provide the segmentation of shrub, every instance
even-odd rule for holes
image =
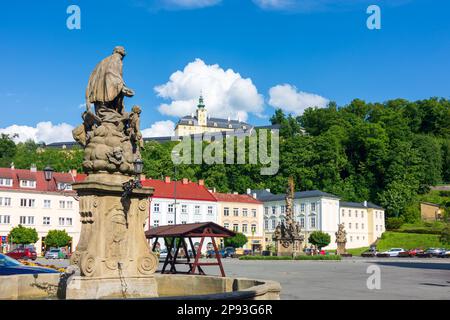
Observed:
[[[301,256],[297,256],[294,258],[290,256],[242,256],[238,259],[241,260],[315,260],[319,261],[324,260],[334,260],[338,261],[341,260],[341,256],[335,255],[318,255],[314,256],[302,255]]]
[[[292,260],[294,259],[290,256],[250,256],[246,255],[248,256],[243,256],[239,257],[239,260]]]
[[[386,220],[386,229],[391,230],[396,230],[400,228],[403,224],[404,223],[404,219],[401,217],[391,217]]]
[[[316,246],[320,249],[329,245],[331,238],[329,234],[321,231],[315,231],[310,234],[309,239],[308,239],[310,243]]]
[[[297,256],[296,255],[295,260],[338,260],[338,261],[342,259],[341,256],[337,255],[320,255],[310,256],[306,256],[300,255],[302,256]]]

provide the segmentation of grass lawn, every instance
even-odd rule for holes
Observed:
[[[302,255],[294,258],[290,256],[242,256],[238,259],[241,260],[341,260],[341,256],[331,255],[318,255],[314,256]]]
[[[383,251],[387,250],[391,248],[398,247],[405,249],[421,248],[425,249],[429,247],[446,247],[439,240],[439,235],[429,234],[402,233],[398,232],[385,232],[382,237],[377,246],[378,251]]]

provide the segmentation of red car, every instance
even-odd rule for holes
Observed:
[[[25,260],[29,260],[30,259],[34,261],[37,257],[37,255],[36,251],[31,248],[17,248],[6,254],[6,255],[17,260],[21,259]]]

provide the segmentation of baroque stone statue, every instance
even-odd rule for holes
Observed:
[[[80,203],[80,214],[82,226],[79,243],[71,258],[71,264],[80,268],[80,276],[71,278],[67,283],[67,299],[94,299],[106,297],[149,297],[157,295],[156,282],[153,276],[158,264],[156,256],[152,253],[146,240],[143,227],[149,214],[149,198],[153,193],[154,189],[141,187],[134,166],[135,161],[140,158],[140,151],[143,146],[142,134],[140,130],[140,121],[141,107],[133,106],[131,114],[125,111],[124,98],[133,96],[134,92],[125,85],[122,75],[122,61],[125,56],[125,48],[116,46],[112,55],[104,59],[96,66],[89,79],[86,94],[86,111],[82,114],[83,124],[73,131],[74,138],[84,147],[83,169],[88,175],[85,181],[73,184],[73,188],[78,192]],[[91,108],[91,102],[95,107],[94,113]]]
[[[135,105],[131,114],[125,112],[124,97],[132,97],[135,93],[125,85],[122,72],[123,68],[123,59],[126,54],[124,47],[117,46],[114,50],[112,55],[104,59],[96,66],[89,79],[86,91],[86,110],[82,116],[84,122],[73,131],[74,139],[85,148],[83,167],[87,173],[104,172],[119,172],[125,174],[134,174],[134,161],[140,157],[140,150],[143,146],[142,137],[139,127],[141,108]],[[92,112],[91,103],[95,105],[95,112]]]
[[[344,229],[344,223],[340,223],[342,224],[338,224],[338,231],[335,233],[337,246],[337,254],[341,255],[342,254],[346,254],[346,248],[345,248],[347,240],[346,235],[347,234],[345,230]]]

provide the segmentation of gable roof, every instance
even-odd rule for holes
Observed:
[[[162,198],[173,199],[175,196],[175,183],[176,185],[176,198],[178,199],[191,200],[210,201],[214,202],[218,201],[215,198],[204,185],[199,185],[198,183],[192,182],[183,183],[182,181],[172,181],[168,182],[160,180],[152,179],[142,180],[142,185],[147,187],[151,187],[155,190],[152,198]]]
[[[57,182],[69,183],[70,184],[77,181],[83,181],[87,176],[83,174],[78,174],[75,176],[70,173],[66,173],[54,172],[52,180],[48,182],[45,180],[45,176],[43,171],[36,171],[34,172],[29,169],[20,169],[4,168],[0,168],[0,178],[12,179],[12,186],[0,186],[0,191],[7,190],[12,190],[24,192],[57,192]],[[26,188],[20,187],[20,180],[29,180],[36,181],[36,188]],[[63,192],[74,193],[76,191],[66,190]]]
[[[245,194],[239,194],[219,193],[213,193],[213,195],[216,199],[217,201],[226,202],[250,203],[255,204],[262,204],[262,202],[256,199],[249,195]]]
[[[379,209],[383,209],[384,211],[384,208],[375,204],[371,202],[367,202],[367,206],[363,203],[354,202],[350,202],[340,201],[340,207],[360,208],[366,208]]]

